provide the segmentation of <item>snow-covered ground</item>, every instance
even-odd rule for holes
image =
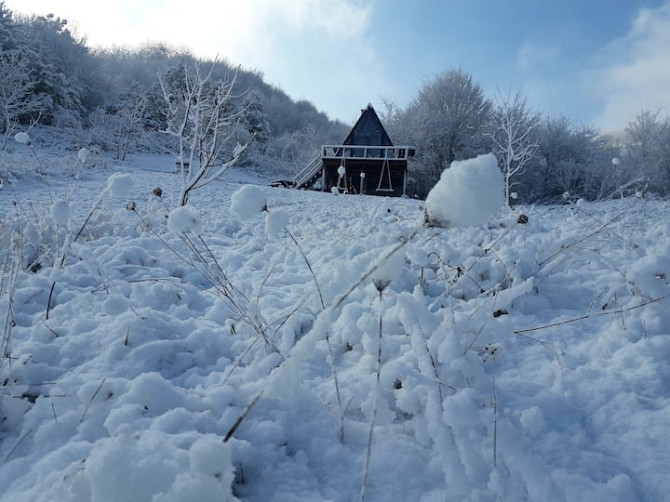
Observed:
[[[14,154],[2,154],[0,168],[9,178],[0,192],[0,256],[3,266],[0,305],[3,357],[0,373],[0,501],[207,501],[211,500],[288,501],[412,500],[657,501],[670,498],[670,299],[670,203],[640,199],[502,210],[482,225],[448,229],[425,226],[422,201],[303,192],[262,186],[265,180],[236,169],[191,196],[196,235],[183,214],[170,226],[166,218],[178,196],[179,178],[169,157],[137,157],[124,164],[90,155],[81,171],[76,151],[42,158],[43,177],[28,149],[18,146]],[[270,211],[242,221],[231,208],[231,196],[244,183],[258,183]],[[131,174],[133,183],[109,189],[108,178],[115,173]],[[391,274],[375,265],[396,248]]]

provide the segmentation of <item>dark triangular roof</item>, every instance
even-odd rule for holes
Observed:
[[[362,110],[361,115],[356,123],[343,143],[345,145],[378,146],[394,146],[391,141],[380,120],[370,103],[366,108]]]

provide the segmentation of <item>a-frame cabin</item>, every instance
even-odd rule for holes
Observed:
[[[406,194],[407,184],[407,159],[415,155],[415,146],[394,146],[372,106],[368,105],[362,112],[358,120],[341,145],[323,145],[319,156],[297,175],[294,181],[296,188],[312,188],[317,187],[323,191],[335,190],[347,193],[362,193],[371,195],[402,196]]]

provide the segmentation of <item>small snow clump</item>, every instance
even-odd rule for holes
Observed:
[[[375,287],[378,291],[382,291],[392,282],[402,269],[404,262],[404,254],[396,250],[394,253],[382,262],[378,263],[371,276],[372,281]]]
[[[60,200],[55,202],[51,205],[50,212],[51,217],[56,224],[61,225],[67,225],[69,221],[70,217],[70,208],[67,202],[63,200]]]
[[[15,141],[22,144],[30,146],[32,143],[31,139],[27,133],[23,132],[20,132],[15,135]]]
[[[79,150],[78,155],[78,159],[82,164],[85,163],[89,155],[89,151],[88,149],[84,147]]]
[[[241,220],[249,220],[255,216],[260,212],[267,210],[267,202],[265,194],[259,187],[252,185],[244,185],[237,190],[231,197],[231,209]]]
[[[130,174],[114,173],[108,177],[107,190],[112,196],[119,197],[128,196],[132,190],[134,185],[133,179]]]
[[[344,176],[346,172],[345,166],[341,165],[338,168],[338,175],[340,176]]]
[[[197,234],[201,233],[201,219],[199,213],[191,206],[187,205],[178,207],[170,212],[168,218],[168,228],[175,233],[186,233],[191,232]]]
[[[268,236],[273,237],[282,233],[289,223],[289,216],[287,212],[283,210],[274,210],[267,213],[265,221],[266,229]]]
[[[451,166],[443,172],[438,182],[429,193],[426,199],[426,221],[431,225],[444,227],[478,225],[482,224],[502,207],[504,203],[504,182],[494,154],[485,154],[466,160],[452,162]]]

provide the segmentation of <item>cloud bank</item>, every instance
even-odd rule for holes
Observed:
[[[661,111],[661,116],[668,116],[670,111],[670,93],[667,86],[670,81],[670,2],[666,2],[663,6],[655,9],[642,9],[632,24],[630,31],[626,36],[610,44],[602,53],[603,65],[590,76],[595,95],[604,96],[602,110],[595,119],[595,125],[603,130],[620,129],[635,118],[642,110]]]

